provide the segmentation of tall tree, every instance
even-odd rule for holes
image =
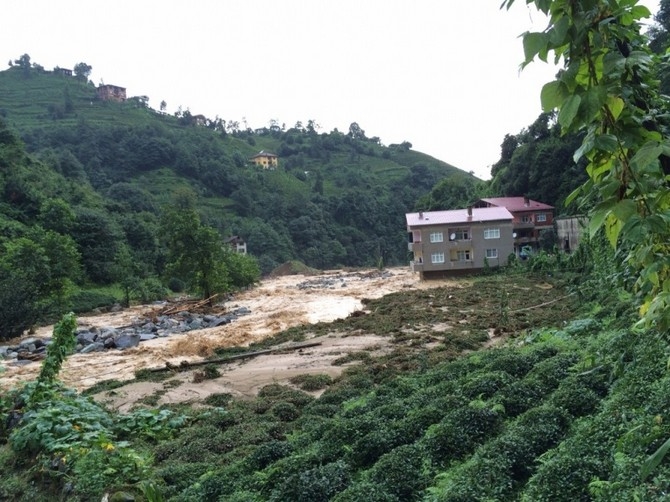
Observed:
[[[74,74],[78,79],[83,81],[87,81],[90,75],[93,67],[83,62],[79,62],[74,67]]]
[[[225,265],[225,259],[222,238],[214,228],[203,225],[198,214],[195,209],[174,206],[164,209],[162,224],[167,243],[168,253],[167,273],[184,281],[188,286],[190,290],[199,293],[212,304],[212,297],[229,289],[230,281]]]

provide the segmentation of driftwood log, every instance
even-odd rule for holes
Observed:
[[[236,360],[255,357],[261,355],[273,353],[298,350],[321,345],[323,342],[312,342],[308,343],[298,344],[289,346],[242,353],[215,359],[191,362],[183,361],[178,365],[174,365],[168,362],[166,362],[164,367],[151,368],[147,371],[153,372],[170,371],[179,371],[193,367],[202,366],[210,364],[224,364]]]

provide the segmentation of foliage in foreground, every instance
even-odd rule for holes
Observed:
[[[0,429],[0,443],[6,443],[4,455],[4,472],[12,465],[27,474],[23,482],[14,474],[0,488],[0,498],[15,500],[33,496],[33,492],[25,486],[28,480],[36,481],[46,495],[50,493],[76,500],[88,500],[101,497],[104,492],[123,487],[142,491],[139,483],[150,479],[152,458],[145,445],[171,438],[178,428],[185,424],[186,417],[177,415],[168,410],[153,410],[139,409],[127,415],[113,414],[92,400],[62,386],[57,377],[63,362],[74,346],[76,323],[74,315],[68,314],[57,324],[37,381],[27,384],[8,393],[0,398],[0,416],[3,420]]]

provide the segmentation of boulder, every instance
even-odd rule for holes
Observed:
[[[34,351],[35,349],[44,345],[44,341],[40,338],[35,337],[31,337],[21,341],[19,344],[19,347],[27,350]],[[30,349],[27,348],[30,346],[34,346],[34,348]]]
[[[101,351],[105,349],[104,343],[99,342],[95,342],[90,344],[83,347],[80,353],[85,353]]]
[[[134,347],[139,345],[141,339],[139,334],[131,333],[133,334],[121,334],[114,338],[114,342],[117,349],[125,349]]]

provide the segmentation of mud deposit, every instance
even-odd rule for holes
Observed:
[[[299,374],[327,374],[335,379],[347,365],[363,363],[377,367],[380,374],[393,375],[416,367],[423,358],[439,359],[455,357],[462,352],[496,344],[509,337],[522,335],[534,326],[560,326],[574,299],[564,291],[545,281],[523,275],[513,278],[502,276],[422,282],[405,267],[384,270],[334,271],[313,276],[292,275],[267,279],[254,289],[240,293],[220,307],[221,313],[245,307],[252,312],[229,324],[146,341],[135,348],[73,355],[68,358],[60,376],[66,385],[82,391],[104,382],[114,381],[115,385],[95,391],[94,398],[114,409],[125,411],[139,404],[154,406],[170,403],[200,402],[210,395],[223,393],[238,397],[253,396],[265,385],[276,382],[285,383]],[[320,342],[315,346],[300,350],[269,354],[216,365],[219,376],[202,379],[197,374],[203,368],[161,373],[158,381],[134,380],[137,371],[206,360],[210,356],[225,355],[226,350],[256,344],[278,334],[272,345],[290,345],[294,341]],[[80,326],[123,326],[155,314],[157,307],[138,307],[117,313],[79,318]],[[0,390],[36,378],[41,363],[32,362],[22,366],[2,362],[6,372],[0,374]],[[49,336],[53,327],[43,327],[35,336]],[[333,364],[349,354],[360,355],[349,362]]]

